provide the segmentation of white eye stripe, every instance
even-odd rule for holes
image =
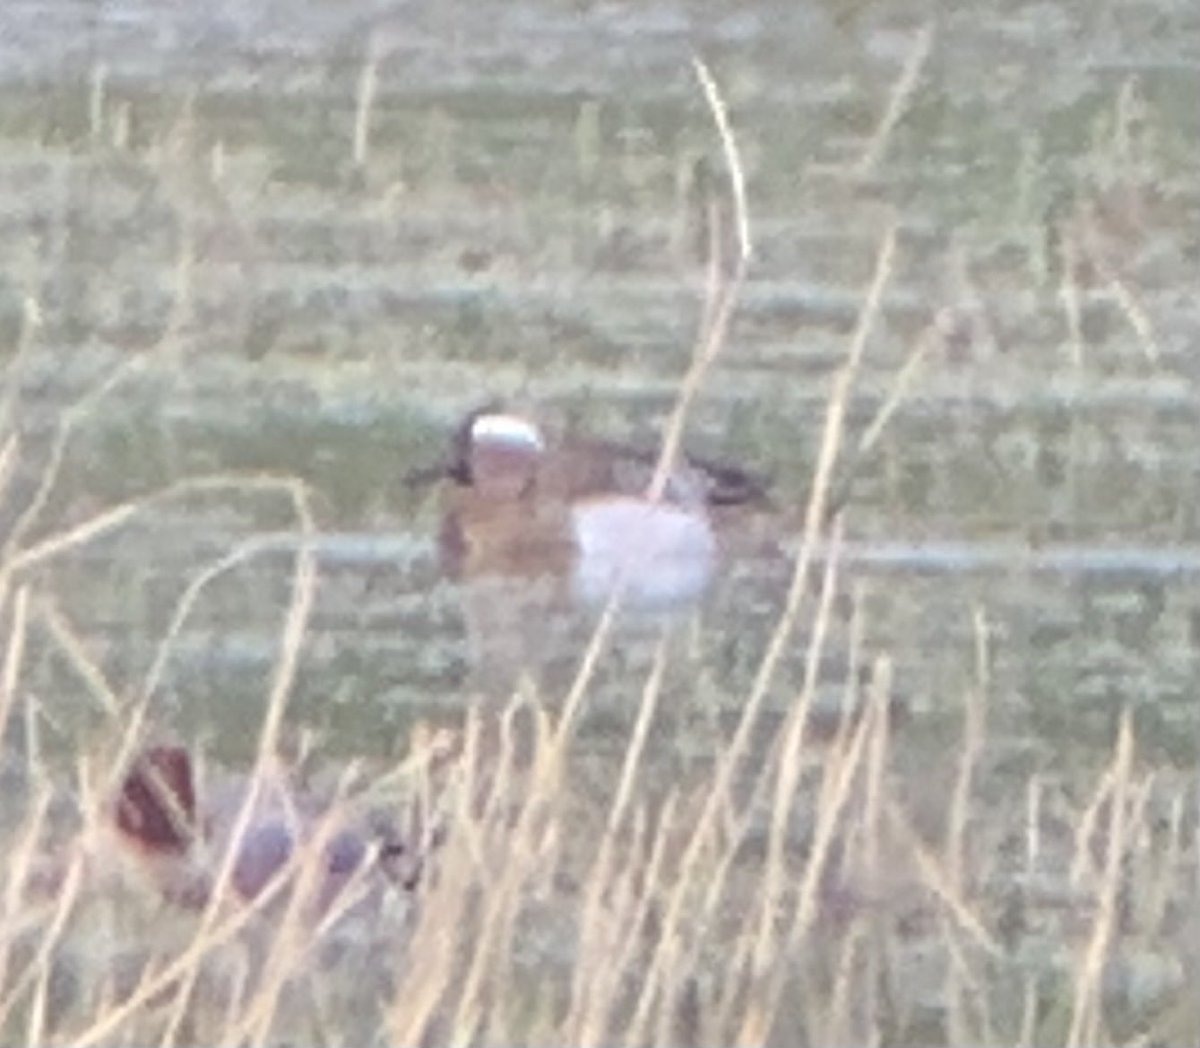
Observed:
[[[526,448],[535,451],[541,451],[544,445],[540,431],[533,423],[517,416],[501,414],[484,414],[475,420],[471,428],[471,439],[473,443],[485,443],[507,445]]]

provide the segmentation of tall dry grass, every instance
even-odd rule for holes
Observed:
[[[152,725],[151,702],[182,626],[203,589],[274,542],[254,538],[198,569],[163,632],[158,656],[136,694],[118,694],[39,583],[44,568],[164,502],[202,490],[284,502],[301,537],[273,680],[263,708],[253,783],[275,763],[316,588],[315,529],[305,486],[290,478],[218,476],[184,481],[146,498],[113,506],[59,531],[43,516],[78,419],[102,400],[105,388],[67,414],[32,499],[11,513],[0,561],[0,616],[5,634],[0,706],[7,770],[0,922],[0,1030],[5,1043],[783,1044],[1018,1044],[1183,1043],[1200,1029],[1197,1004],[1197,796],[1140,757],[1130,717],[1122,718],[1108,763],[1089,779],[1036,772],[998,798],[988,755],[990,628],[985,608],[975,612],[975,673],[961,701],[961,733],[942,763],[953,771],[933,791],[898,762],[890,659],[882,657],[847,685],[847,714],[829,740],[816,741],[811,723],[819,669],[833,632],[838,559],[828,556],[814,585],[815,547],[837,541],[846,409],[894,261],[896,232],[885,230],[845,364],[832,380],[822,440],[787,597],[733,731],[705,774],[663,784],[647,765],[670,655],[663,644],[644,683],[619,770],[601,793],[579,788],[576,732],[618,605],[613,599],[562,702],[517,700],[497,717],[478,711],[466,717],[451,765],[422,744],[392,766],[348,769],[338,788],[339,805],[423,797],[446,831],[418,892],[373,894],[365,881],[327,917],[313,921],[303,901],[320,857],[320,834],[297,862],[294,894],[280,887],[249,908],[233,905],[225,892],[236,844],[220,861],[212,902],[198,914],[180,914],[108,875],[107,826],[115,784]],[[724,106],[707,69],[698,67],[730,171],[739,249],[731,271],[715,257],[699,346],[663,443],[664,470],[678,450],[689,403],[721,348],[752,249],[740,166]],[[36,741],[45,701],[23,685],[31,631],[38,629],[68,661],[107,725],[68,770],[46,761]],[[762,730],[781,658],[804,643],[808,670],[775,731]],[[848,456],[867,454],[930,345],[922,340],[891,397]],[[14,431],[0,444],[0,498],[23,455]],[[367,158],[371,77],[364,73],[354,156]],[[918,48],[885,127],[893,127],[928,44]],[[234,831],[235,842],[248,826],[253,788]],[[863,165],[885,150],[885,128]],[[35,338],[36,307],[23,338]]]
[[[805,680],[773,735],[753,732],[754,703],[708,774],[663,785],[646,760],[668,661],[664,645],[645,683],[620,771],[602,795],[579,796],[575,749],[563,736],[562,709],[517,702],[503,714],[498,747],[482,712],[467,717],[456,762],[437,775],[425,750],[389,768],[351,769],[341,787],[341,804],[432,791],[447,834],[415,896],[396,888],[355,919],[355,892],[321,922],[309,918],[302,886],[281,905],[269,895],[250,908],[232,905],[220,891],[202,914],[176,914],[149,893],[104,876],[113,784],[142,734],[143,702],[113,695],[110,728],[79,759],[73,773],[44,762],[26,735],[21,787],[7,794],[0,950],[0,1028],[10,1043],[696,1043],[1100,1043],[1177,1040],[1196,1028],[1195,1000],[1186,990],[1195,958],[1196,808],[1174,780],[1140,760],[1130,720],[1123,719],[1109,763],[1080,794],[1078,781],[1037,774],[1006,804],[988,796],[989,623],[977,613],[977,674],[963,698],[962,735],[945,761],[954,769],[936,807],[898,767],[889,660],[874,664],[856,718],[847,717],[829,741],[818,743],[808,729],[815,677]],[[10,589],[2,693],[9,732],[37,722],[36,698],[22,689],[22,653],[37,613],[37,581],[27,575]],[[259,765],[274,760],[312,585],[311,567],[301,556],[273,692],[262,720]],[[780,632],[806,623],[813,665],[829,631],[836,569],[830,560],[816,594],[808,593]],[[1130,1007],[1138,980],[1163,979],[1160,996]],[[318,837],[299,861],[301,882],[320,855]]]

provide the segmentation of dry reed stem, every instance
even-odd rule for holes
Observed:
[[[661,1005],[667,983],[666,976],[677,972],[676,965],[680,963],[682,916],[697,879],[693,870],[682,864],[674,873],[673,879],[659,903],[659,911],[665,911],[658,923],[658,934],[649,960],[643,963],[636,1003],[625,1027],[625,1042],[632,1044],[643,1043],[651,1038],[650,1025],[653,1019],[655,1005]]]
[[[326,848],[340,828],[349,786],[359,774],[359,767],[352,762],[340,775],[333,802],[319,821],[312,836],[284,865],[276,876],[293,884],[283,914],[275,921],[266,956],[261,965],[262,980],[245,1013],[236,1024],[228,1028],[230,1043],[263,1044],[268,1040],[280,997],[286,985],[325,933],[362,898],[361,889],[369,872],[365,863],[361,864],[350,881],[343,885],[329,912],[312,929],[311,908],[318,899],[325,870]]]
[[[792,760],[798,768],[801,756],[797,749],[782,742],[773,749],[769,764],[754,786],[741,819],[736,821],[728,834],[731,841],[711,883],[703,913],[711,920],[715,917],[721,890],[730,874],[738,843],[743,838],[751,815],[759,807],[774,770],[777,783],[792,771]],[[731,960],[730,971],[756,973],[753,978],[759,978],[773,958],[763,944],[773,944],[775,956],[783,953],[791,936],[790,931],[771,936],[764,931],[773,911],[776,916],[786,908],[778,901],[773,908],[763,907],[758,936],[742,936]],[[737,1002],[740,984],[734,979],[729,979],[716,1012],[716,1028],[728,1031],[733,1025],[732,1012]],[[784,738],[797,733],[797,726],[807,724],[811,697],[803,691],[790,710],[781,734]],[[825,751],[836,758],[850,749],[853,718],[845,710],[841,725]],[[784,857],[780,854],[768,861],[767,878],[778,877]],[[814,642],[806,655],[810,662],[820,660],[820,650]],[[822,597],[824,603],[826,593],[832,593],[833,576],[828,574]],[[775,802],[790,805],[793,799],[789,792],[776,790],[784,798]],[[776,809],[771,809],[771,825],[786,824],[786,820],[780,820]],[[825,631],[818,624],[813,630],[814,638]],[[827,760],[826,774],[830,766]]]
[[[882,834],[884,817],[885,780],[891,743],[890,689],[883,689],[882,698],[888,705],[882,709],[883,721],[869,739],[862,823],[863,856],[861,862],[864,883],[870,898],[875,899],[881,879],[879,846]],[[890,682],[891,667],[889,662],[880,661],[875,665],[874,678],[880,680],[881,689],[885,680]]]
[[[949,249],[947,265],[951,278],[950,299],[953,304],[946,306],[936,314],[932,325],[936,330],[942,323],[955,324],[961,319],[968,323],[973,358],[989,361],[997,360],[1002,351],[988,306],[988,294],[982,290],[972,271],[966,247],[957,242]],[[1017,213],[1024,214],[1027,207]]]
[[[752,252],[749,218],[742,163],[723,98],[707,66],[698,58],[693,58],[693,65],[717,130],[730,183],[738,238],[738,251],[732,276],[722,285],[712,284],[708,290],[702,314],[704,325],[690,366],[682,381],[670,416],[665,427],[658,460],[646,496],[654,501],[661,498],[680,449],[688,412],[706,377],[727,339],[729,325],[745,278]],[[563,703],[557,745],[561,761],[588,687],[612,630],[627,581],[622,572],[606,604]],[[712,274],[721,271],[718,263],[720,244],[715,242],[712,251]]]
[[[1091,937],[1076,973],[1071,1023],[1065,1042],[1067,1048],[1074,1048],[1101,1043],[1103,1023],[1101,982],[1117,927],[1119,893],[1123,880],[1122,864],[1126,852],[1129,815],[1128,805],[1133,766],[1134,744],[1131,712],[1127,707],[1122,714],[1113,760],[1107,776],[1109,804],[1105,864],[1099,888],[1099,903]]]
[[[752,256],[753,249],[743,167],[723,96],[707,64],[695,54],[692,59],[693,68],[700,82],[720,139],[729,179],[737,233],[739,266],[746,264]]]
[[[887,713],[891,692],[891,671],[889,662],[881,660],[879,671],[872,683],[870,701],[846,746],[831,750],[826,760],[816,806],[816,825],[790,917],[779,940],[779,955],[791,956],[806,938],[817,916],[822,882],[828,866],[835,833],[849,804],[852,788],[873,748],[868,741],[877,733],[887,731]],[[766,1025],[743,1025],[736,1039],[738,1043],[764,1043],[787,983],[789,966],[779,962],[761,975],[767,981],[766,1004],[761,1013],[748,1017],[754,1022]]]
[[[149,700],[158,689],[172,651],[172,647],[203,591],[218,578],[264,552],[274,552],[279,547],[275,536],[253,536],[239,543],[220,559],[197,572],[190,581],[179,599],[157,648],[155,656],[146,674],[140,693],[144,700]],[[303,482],[283,478],[273,479],[270,486],[289,496],[298,521],[304,529],[313,527],[306,506],[308,496]]]
[[[1061,275],[1058,295],[1063,309],[1066,322],[1071,363],[1077,372],[1082,371],[1084,360],[1084,341],[1082,325],[1082,309],[1077,278],[1079,256],[1078,245],[1074,233],[1067,227],[1061,238]]]
[[[35,956],[21,975],[14,979],[6,997],[0,999],[0,1025],[4,1024],[6,1018],[28,987],[46,978],[49,965],[62,938],[80,893],[84,870],[83,854],[78,853],[73,856],[62,884],[57,893],[50,923],[40,941]],[[37,1016],[31,1016],[31,1022],[40,1022]]]
[[[1146,927],[1157,930],[1163,928],[1166,921],[1172,896],[1171,888],[1177,870],[1181,868],[1185,851],[1184,838],[1185,798],[1181,793],[1171,798],[1167,827],[1167,839],[1162,850],[1162,862],[1158,877],[1154,878],[1151,871],[1152,884],[1146,909]],[[1200,903],[1200,892],[1196,900]]]
[[[366,53],[356,88],[356,96],[352,143],[352,158],[354,166],[359,169],[364,168],[368,160],[370,141],[370,126],[371,114],[378,88],[378,71],[381,49],[379,36],[373,33],[368,42]]]
[[[495,964],[505,943],[511,941],[511,930],[523,889],[532,866],[527,833],[511,842],[506,859],[504,875],[500,880],[489,885],[481,904],[482,911],[477,938],[473,941],[470,961],[458,995],[457,1005],[450,1027],[449,1044],[458,1045],[469,1043],[482,1022],[486,1009],[486,1002],[483,997],[491,966]]]
[[[945,995],[947,999],[947,1029],[949,1044],[995,1044],[985,989],[968,958],[959,933],[943,916],[940,922],[944,930],[944,945],[949,958],[946,980]]]
[[[102,670],[88,652],[85,643],[74,628],[48,597],[40,597],[36,603],[35,609],[39,620],[53,642],[85,687],[84,692],[95,701],[100,710],[110,719],[114,719],[120,715],[122,703],[105,678]]]
[[[1027,884],[1031,885],[1039,863],[1042,849],[1041,834],[1041,826],[1044,797],[1044,787],[1042,775],[1034,771],[1026,786],[1025,876]]]
[[[808,585],[808,574],[825,514],[826,497],[830,489],[834,466],[841,445],[850,390],[890,272],[896,232],[893,227],[886,234],[879,250],[875,274],[850,345],[847,364],[836,376],[830,398],[801,540],[784,606],[762,657],[736,730],[718,765],[709,799],[697,823],[696,833],[684,859],[686,866],[695,863],[700,848],[707,840],[717,814],[728,801],[732,780],[744,757],[770,687],[791,638]]]
[[[81,546],[122,525],[139,514],[161,503],[191,494],[272,491],[290,494],[299,487],[303,488],[303,482],[293,478],[269,474],[225,472],[189,478],[168,485],[141,497],[118,504],[64,531],[52,535],[22,550],[12,550],[5,561],[0,563],[3,570],[12,573],[30,570],[45,562]],[[278,543],[278,536],[265,536],[261,540],[264,549]]]
[[[1115,784],[1115,767],[1111,763],[1103,775],[1089,803],[1079,816],[1074,835],[1074,852],[1067,879],[1072,888],[1079,890],[1088,886],[1097,874],[1096,861],[1093,855],[1093,846],[1106,805],[1110,803]]]
[[[8,628],[8,635],[2,674],[0,674],[0,742],[6,733],[11,716],[22,665],[27,637],[28,605],[28,586],[22,586],[17,589],[12,605],[12,619]]]
[[[1039,1008],[1039,996],[1037,978],[1032,975],[1025,977],[1018,1048],[1034,1048],[1037,1028],[1037,1020]]]
[[[422,933],[426,920],[474,930],[473,951],[467,971],[462,972],[456,939],[434,947],[432,958],[423,953],[406,988],[403,1009],[393,1007],[388,1022],[393,1039],[405,1044],[423,1039],[439,1005],[446,1004],[446,991],[453,988],[457,997],[451,1031],[477,1031],[488,1016],[487,1004],[504,963],[504,946],[512,941],[514,923],[527,889],[548,866],[547,854],[554,828],[547,815],[557,781],[556,755],[546,717],[537,715],[532,769],[524,778],[515,773],[519,755],[513,721],[524,704],[515,699],[502,719],[500,753],[486,742],[487,720],[475,712],[469,721],[464,760],[466,768],[453,844],[455,855],[445,860],[441,882],[426,896],[421,923],[414,931],[413,942],[440,935],[433,927]],[[491,787],[480,811],[475,811],[481,784]],[[499,768],[490,767],[485,778],[479,769],[493,758]],[[509,806],[519,800],[515,821],[509,815]]]
[[[833,734],[834,741],[842,742],[851,729],[853,719],[851,715],[861,701],[862,679],[860,675],[863,666],[864,638],[866,626],[865,601],[866,587],[862,579],[852,581],[851,592],[851,611],[847,627],[846,673],[843,691],[843,704],[837,728]]]
[[[883,780],[890,750],[890,720],[887,731],[874,731],[869,738],[860,817],[846,825],[842,844],[843,868],[854,876],[856,884],[862,885],[862,892],[873,906],[879,899],[880,869],[880,842],[882,823]],[[853,608],[848,629],[848,649],[846,655],[846,679],[838,725],[830,738],[835,752],[844,751],[856,721],[855,710],[861,716],[867,708],[869,693],[865,696],[860,671],[864,641],[864,587],[860,580],[853,588]],[[872,679],[878,684],[883,678],[879,675],[891,672],[885,663],[877,659],[872,669]],[[867,951],[864,959],[868,969],[877,963],[874,951]],[[868,992],[874,992],[871,977],[866,977]]]
[[[706,201],[705,229],[707,233],[707,254],[704,266],[704,279],[697,339],[693,352],[694,359],[700,352],[703,340],[708,332],[712,331],[716,322],[718,305],[721,299],[721,287],[724,274],[722,208],[718,199],[714,194],[710,194]]]
[[[803,751],[811,707],[818,683],[826,637],[829,631],[838,575],[838,552],[841,536],[841,521],[835,523],[830,556],[825,563],[818,607],[815,614],[800,694],[789,710],[775,760],[775,787],[768,833],[766,868],[752,967],[756,974],[764,973],[779,949],[773,930],[787,881],[786,850],[803,764]]]
[[[635,727],[626,751],[616,793],[610,806],[605,832],[586,880],[587,885],[581,910],[580,935],[584,948],[612,921],[611,904],[605,907],[605,897],[611,893],[613,880],[619,873],[618,857],[628,862],[628,852],[621,852],[621,832],[625,826],[638,769],[661,692],[666,663],[666,645],[661,639],[656,648],[654,661],[643,690]],[[572,1000],[565,1029],[571,1031],[570,1042],[585,1045],[600,1043],[607,1032],[593,1011],[589,1012],[584,996],[591,988],[577,979],[572,983]]]
[[[924,330],[886,390],[884,398],[856,443],[847,456],[847,466],[826,499],[824,512],[827,519],[835,517],[844,509],[852,493],[855,481],[868,456],[875,448],[893,417],[903,403],[912,383],[919,374],[933,348],[939,344],[940,338],[935,321]]]
[[[931,21],[918,32],[899,76],[889,96],[888,106],[875,132],[855,168],[855,173],[859,178],[868,175],[882,158],[895,129],[906,113],[931,50],[935,27]]]
[[[138,510],[134,503],[122,503],[76,526],[52,536],[19,553],[13,555],[0,565],[0,571],[5,575],[28,569],[87,543],[122,525],[133,517]]]
[[[879,903],[881,881],[880,842],[883,834],[885,779],[891,746],[890,695],[891,663],[881,658],[874,666],[871,689],[866,701],[873,695],[877,698],[880,718],[868,737],[862,787],[863,795],[859,817],[847,830],[846,861],[848,870],[858,870],[857,877],[871,906]],[[851,1027],[851,1007],[856,1014],[870,1017],[872,1041],[878,1044],[879,1034],[875,1021],[878,1012],[882,932],[874,923],[858,917],[850,927],[845,946],[862,943],[861,973],[855,997],[849,995],[851,971],[845,971],[845,993],[835,994],[828,1021],[841,1023],[841,1030],[825,1034],[825,1042],[847,1043],[863,1040],[863,1034]],[[844,747],[851,720],[844,715],[837,737],[837,746]],[[850,954],[844,950],[843,959],[849,964]],[[863,707],[863,716],[869,715],[870,707]]]
[[[947,877],[955,893],[962,896],[967,887],[965,883],[967,826],[970,814],[972,785],[985,740],[987,708],[990,689],[990,662],[988,625],[983,608],[976,607],[972,615],[975,644],[975,685],[967,690],[965,698],[965,716],[958,774],[952,791],[947,816],[947,837],[945,849],[945,867]]]
[[[886,805],[886,812],[890,828],[911,852],[922,881],[958,924],[980,948],[993,957],[999,958],[1004,955],[1003,949],[949,879],[943,864],[923,842],[905,814],[895,802],[889,799]]]
[[[463,814],[470,823],[472,833],[476,834],[476,853],[481,859],[487,852],[486,834],[506,817],[506,808],[519,786],[519,770],[517,766],[517,743],[514,725],[522,710],[528,708],[525,700],[518,692],[505,708],[499,722],[499,749],[493,762],[491,758],[491,742],[489,736],[494,728],[484,714],[475,713],[467,766],[469,777],[462,796],[465,803]],[[487,794],[477,820],[471,817],[478,793],[486,788]]]
[[[3,898],[3,923],[4,935],[0,937],[0,986],[8,986],[14,966],[10,953],[13,943],[22,935],[43,922],[46,905],[30,906],[26,893],[32,878],[36,875],[39,853],[42,846],[46,819],[51,799],[51,790],[48,783],[40,783],[31,802],[27,801],[27,811],[14,840],[8,842]],[[6,1026],[9,1013],[20,998],[20,992],[13,992],[0,1007],[0,1026]]]
[[[5,571],[14,570],[21,566],[17,551],[23,539],[38,522],[57,484],[67,450],[78,426],[95,407],[114,389],[140,368],[141,364],[139,358],[130,358],[121,364],[96,388],[90,391],[65,410],[56,430],[48,461],[42,472],[40,483],[30,502],[18,517],[0,549],[0,565]]]
[[[1145,360],[1152,365],[1156,365],[1161,357],[1153,322],[1147,312],[1133,292],[1112,267],[1102,263],[1100,269],[1107,282],[1109,291],[1133,331],[1137,335]]]
[[[858,965],[870,965],[873,952],[869,927],[862,921],[856,921],[838,947],[832,989],[824,1016],[813,1016],[814,1023],[824,1027],[818,1032],[810,1028],[809,1036],[812,1041],[825,1044],[844,1044],[859,1043],[876,1046],[879,1042],[879,1032],[874,1022],[874,1012],[869,1003],[855,999],[861,996],[865,987],[869,993],[873,990],[873,979],[855,979]],[[872,1017],[871,1038],[864,1038],[863,1032],[852,1025],[852,1017],[856,1012]]]
[[[20,394],[19,381],[21,366],[25,361],[43,324],[43,319],[39,301],[32,293],[23,297],[21,322],[15,346],[6,363],[3,384],[3,392],[0,396],[0,426],[12,426],[14,407]],[[16,445],[16,433],[9,436],[9,441]]]
[[[29,811],[20,826],[15,840],[10,842],[7,850],[3,899],[4,927],[7,933],[11,928],[10,921],[28,904],[24,892],[37,865],[37,852],[42,843],[41,837],[52,795],[50,782],[38,782],[32,802],[27,804]],[[5,950],[12,940],[8,934],[1,941]],[[0,980],[0,985],[4,985],[4,980]]]
[[[478,862],[466,862],[458,841],[454,839],[449,846],[439,882],[425,898],[412,933],[403,951],[402,962],[407,974],[402,993],[392,1002],[385,1017],[385,1031],[388,1044],[425,1044],[436,1011],[447,987],[454,985],[459,937],[445,933],[445,928],[466,929],[471,926],[472,915],[469,911],[469,897],[474,871],[478,869]],[[412,951],[419,943],[421,951],[419,959],[413,957]]]
[[[569,1043],[588,1045],[609,1043],[617,1032],[611,1025],[622,982],[633,971],[637,956],[644,946],[643,928],[664,884],[665,869],[676,830],[677,795],[672,790],[658,810],[657,832],[649,836],[652,824],[639,812],[640,829],[648,836],[641,849],[630,845],[623,868],[609,867],[607,878],[592,887],[582,919],[585,947],[598,950],[605,961],[594,970],[582,965],[576,971],[572,983],[572,1006],[563,1027]],[[619,887],[611,878],[624,875],[625,908],[613,903]],[[605,939],[617,941],[616,947],[595,943],[599,931],[610,932]],[[631,842],[637,842],[641,837],[636,824],[630,831]],[[639,866],[636,860],[644,851],[646,856]]]
[[[624,821],[630,804],[641,757],[644,752],[662,688],[667,664],[665,640],[661,639],[656,646],[653,663],[642,692],[637,719],[626,752],[618,782],[618,787],[610,808],[604,844],[611,846]]]
[[[739,151],[728,117],[727,107],[717,85],[705,63],[694,55],[693,66],[717,129],[730,182],[738,247],[731,276],[717,290],[715,299],[705,298],[713,304],[704,308],[704,323],[690,367],[681,382],[672,411],[665,428],[659,458],[646,494],[654,501],[661,498],[680,452],[686,418],[707,374],[727,341],[729,326],[746,278],[753,248],[751,238],[744,174]],[[720,257],[721,243],[715,242],[710,255],[714,266]]]
[[[885,397],[855,446],[853,461],[858,462],[874,449],[888,424],[903,402],[911,386],[935,346],[939,345],[940,337],[935,323],[924,330],[887,389]]]
[[[146,166],[172,204],[177,226],[177,247],[173,268],[173,296],[168,314],[154,348],[161,351],[168,347],[177,355],[184,344],[179,336],[195,323],[195,279],[197,264],[197,220],[200,188],[199,167],[196,163],[196,114],[197,90],[191,87],[185,93],[174,121]]]
[[[14,473],[18,450],[18,442],[15,434],[10,434],[0,448],[0,506],[3,502],[7,487]]]
[[[620,864],[629,862],[628,846],[622,851],[621,833],[625,826],[638,769],[661,692],[666,665],[666,644],[661,639],[656,648],[653,665],[644,686],[635,727],[627,747],[614,798],[610,805],[605,832],[587,877],[580,923],[581,953],[586,953],[588,946],[613,922],[611,894],[614,880],[621,872]],[[607,1031],[594,1011],[589,1011],[584,996],[592,987],[577,979],[572,982],[572,1000],[565,1029],[572,1031],[570,1042],[585,1045],[600,1043]]]
[[[680,885],[691,883],[697,878],[699,865],[714,838],[719,818],[732,803],[731,784],[747,753],[752,732],[776,672],[791,637],[807,587],[808,572],[821,527],[834,466],[841,443],[850,390],[881,303],[883,290],[891,273],[895,244],[895,227],[886,232],[877,255],[875,272],[849,346],[847,364],[836,377],[827,410],[825,428],[814,476],[801,542],[784,606],[760,664],[733,738],[721,755],[708,796],[681,859]],[[668,968],[667,950],[664,946],[651,963],[642,998],[631,1027],[634,1039],[646,1032],[644,1027],[658,979]],[[686,894],[676,890],[669,900],[663,925],[666,930],[677,926],[684,911]],[[711,882],[708,907],[714,905],[723,877]]]
[[[107,84],[109,69],[104,62],[95,62],[92,67],[89,79],[88,104],[88,118],[89,136],[93,149],[100,144],[103,134]]]

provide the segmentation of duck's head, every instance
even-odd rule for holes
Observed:
[[[545,446],[540,429],[526,418],[489,406],[471,413],[460,426],[453,439],[452,458],[446,473],[459,484],[472,487],[478,494],[499,499],[515,498],[525,493],[533,483]]]
[[[184,854],[197,834],[196,799],[190,758],[183,746],[157,745],[144,750],[131,766],[122,783],[116,805],[115,820],[118,830],[132,843],[148,852],[159,854]]]

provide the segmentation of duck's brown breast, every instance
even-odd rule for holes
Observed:
[[[508,501],[494,501],[481,496],[470,487],[456,486],[447,496],[440,537],[440,549],[443,566],[452,577],[462,578],[483,574],[514,576],[539,576],[564,575],[569,571],[574,554],[574,542],[570,527],[569,506],[556,500],[546,501],[531,497]]]

